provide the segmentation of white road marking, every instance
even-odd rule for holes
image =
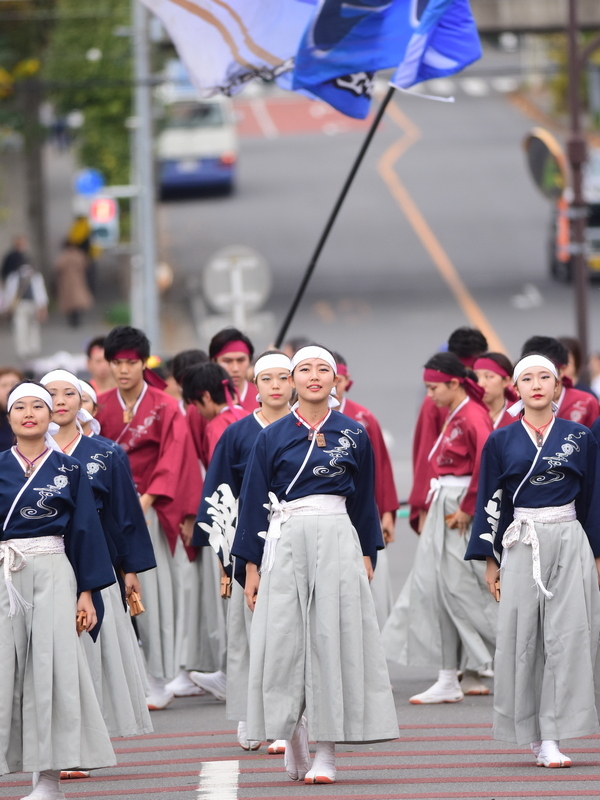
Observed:
[[[467,94],[474,97],[482,97],[489,94],[489,86],[483,79],[474,77],[472,78],[465,78],[460,81],[460,85],[463,91]]]
[[[200,780],[197,792],[198,800],[237,800],[238,793],[239,761],[217,761],[215,762],[202,762],[200,774]]]
[[[490,83],[493,89],[501,93],[508,93],[516,91],[519,86],[519,82],[518,78],[509,76],[501,76],[491,79]]]
[[[251,107],[257,122],[265,138],[270,139],[279,138],[279,132],[268,111],[266,104],[262,98],[252,98]]]
[[[426,86],[427,92],[443,96],[452,96],[456,90],[456,86],[455,82],[448,78],[439,78],[437,79],[432,79],[426,82]]]

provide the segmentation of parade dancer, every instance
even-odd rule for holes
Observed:
[[[233,381],[240,405],[249,413],[259,406],[252,385],[248,380],[254,348],[249,338],[236,328],[226,328],[215,335],[212,339],[209,346],[209,355],[210,359],[224,368]]]
[[[533,336],[525,342],[522,348],[521,357],[534,353],[543,355],[555,364],[559,380],[555,392],[554,401],[557,406],[556,417],[573,421],[591,428],[593,423],[600,414],[600,405],[597,398],[591,393],[575,388],[571,379],[566,375],[569,359],[568,349],[559,340],[552,337],[540,336]]]
[[[561,739],[578,738],[598,733],[598,649],[600,630],[600,503],[597,490],[598,446],[589,430],[580,424],[554,417],[552,403],[559,377],[553,362],[541,355],[530,355],[516,364],[513,381],[522,400],[512,409],[516,415],[522,412],[520,421],[494,432],[484,447],[475,520],[466,558],[487,561],[486,579],[490,592],[500,597],[495,660],[494,739],[530,746],[539,767],[570,767],[572,760],[558,749]]]
[[[428,456],[441,431],[447,415],[447,410],[436,405],[427,395],[423,401],[418,417],[413,437],[412,461],[413,465],[413,483],[409,497],[410,513],[410,526],[418,533],[422,531],[428,508],[427,497],[432,476],[431,465]],[[447,347],[448,351],[456,355],[464,366],[472,369],[475,359],[488,350],[487,340],[479,330],[466,327],[462,327],[455,330],[449,337]]]
[[[190,633],[192,642],[195,635],[198,643],[188,657],[188,665],[193,666],[188,676],[200,689],[210,692],[219,700],[225,701],[227,693],[227,678],[226,671],[227,637],[226,608],[221,596],[221,569],[217,558],[208,550],[195,560],[200,569],[201,595],[199,605],[201,616],[200,621]],[[233,380],[222,366],[212,362],[197,365],[186,371],[183,378],[183,398],[206,422],[203,438],[203,446],[207,467],[209,467],[216,447],[222,435],[231,424],[247,416],[248,412],[235,402],[236,393]]]
[[[364,425],[372,445],[375,465],[375,497],[380,516],[384,542],[386,546],[394,540],[395,521],[399,503],[394,480],[392,464],[380,425],[373,413],[346,396],[353,383],[346,361],[338,352],[334,354],[338,369],[338,382],[336,386],[336,397],[340,404],[337,410]],[[379,624],[382,628],[393,607],[393,594],[386,548],[378,554],[377,570],[371,583]]]
[[[465,694],[477,695],[488,694],[489,690],[478,677],[477,671],[488,668],[493,658],[497,612],[496,604],[487,591],[482,565],[464,562],[464,557],[474,514],[481,452],[493,425],[486,408],[481,402],[483,391],[472,379],[458,358],[451,353],[438,353],[426,363],[423,378],[428,395],[438,406],[447,409],[446,423],[428,456],[435,476],[431,483],[431,504],[419,541],[413,567],[382,632],[387,658],[404,665],[439,668],[438,680],[429,689],[410,698],[412,704],[452,703],[462,700]],[[461,687],[458,678],[458,668],[465,668]]]
[[[509,414],[508,407],[519,400],[512,386],[512,376],[513,368],[509,359],[502,353],[489,352],[478,358],[472,366],[479,384],[485,392],[482,399],[488,409],[493,425],[494,430],[514,422],[514,417]]]
[[[137,640],[125,602],[134,590],[141,596],[141,588],[137,574],[156,567],[156,563],[148,530],[132,479],[113,445],[101,439],[84,436],[78,423],[81,413],[83,389],[78,378],[67,371],[58,369],[46,374],[41,381],[53,398],[53,421],[60,427],[53,439],[63,452],[76,458],[90,481],[95,501],[118,583],[103,590],[102,595],[105,610],[103,623],[97,642],[93,644],[88,637],[84,637],[84,644],[96,690],[110,736],[128,736],[144,734],[153,730],[146,702],[147,677],[139,656]]]
[[[299,350],[292,360],[291,382],[299,397],[293,412],[260,431],[244,477],[233,553],[236,558],[236,576],[244,580],[246,601],[254,613],[251,632],[247,735],[253,741],[286,739],[285,765],[289,778],[307,783],[332,783],[336,780],[335,742],[358,743],[392,740],[398,737],[397,719],[373,601],[369,585],[378,549],[384,548],[375,500],[372,446],[363,425],[329,408],[330,393],[337,381],[337,366],[330,352],[316,345]],[[312,767],[308,747],[308,732],[318,745]]]
[[[66,800],[59,783],[60,768],[69,763],[83,770],[115,765],[116,761],[94,688],[78,629],[97,634],[97,614],[91,594],[114,583],[114,573],[88,480],[78,461],[60,452],[48,434],[53,401],[46,389],[29,381],[14,388],[8,398],[9,421],[16,437],[16,446],[0,454],[0,518],[3,530],[0,545],[0,559],[4,562],[5,580],[0,581],[0,644],[2,679],[0,686],[0,773],[29,771],[41,773],[27,800]]]
[[[189,537],[201,495],[201,478],[197,460],[184,418],[177,402],[156,386],[157,378],[146,366],[150,351],[149,341],[142,331],[124,325],[112,330],[105,339],[105,353],[118,386],[98,397],[98,418],[103,435],[120,444],[129,457],[134,480],[147,520],[158,568],[139,575],[146,611],[137,621],[146,660],[151,693],[147,699],[150,710],[165,708],[174,696],[165,685],[176,676],[185,658],[184,650],[187,627],[185,590],[189,563],[196,553],[190,548],[186,554],[182,539],[182,525],[189,528]]]
[[[252,449],[258,435],[263,428],[288,414],[292,388],[288,381],[291,365],[288,357],[278,351],[268,351],[259,357],[255,365],[255,382],[261,406],[250,415],[229,426],[223,433],[217,445],[206,476],[193,542],[197,546],[212,546],[218,554],[228,585],[232,577],[232,560],[230,552],[237,521],[237,502]],[[240,746],[245,750],[257,750],[262,742],[248,740],[246,726],[247,709],[250,629],[252,614],[245,601],[242,586],[233,580],[227,615],[227,682],[226,717],[238,723],[237,736]],[[271,743],[268,748],[270,753],[284,752],[285,744],[282,740]],[[195,675],[194,679],[202,682],[207,676]]]

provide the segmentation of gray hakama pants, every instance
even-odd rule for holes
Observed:
[[[398,725],[388,672],[359,540],[347,514],[325,514],[317,516],[294,515],[282,524],[272,569],[262,574],[251,630],[247,731],[248,739],[259,741],[291,738],[296,725],[306,708],[310,738],[314,740],[361,743],[390,740],[398,738]]]
[[[598,644],[600,633],[600,597],[596,564],[585,532],[578,521],[548,524],[534,523],[540,545],[541,578],[544,585],[554,595],[550,600],[538,589],[532,576],[532,547],[519,541],[507,551],[505,565],[501,571],[501,590],[495,663],[494,718],[493,737],[520,745],[544,739],[561,740],[586,736],[599,732],[598,718],[600,679]]]
[[[226,617],[228,601],[222,599],[220,584],[221,574],[217,555],[211,547],[202,547],[191,566],[187,590],[186,608],[188,609],[187,626],[186,654],[184,664],[186,669],[210,672],[225,669],[227,644]]]
[[[182,540],[178,538],[174,556],[171,553],[167,539],[160,525],[155,511],[151,507],[146,515],[147,522],[157,564],[156,568],[139,574],[145,612],[136,618],[146,661],[148,674],[156,678],[171,680],[178,674],[181,665],[185,663],[185,638],[187,629],[185,595],[188,574],[191,568]]]
[[[445,516],[456,512],[465,489],[459,486],[442,486],[438,496],[432,503],[420,538],[411,572],[382,631],[386,659],[403,665],[442,669],[456,669],[460,667],[473,670],[484,668],[492,661],[495,647],[498,604],[490,593],[484,579],[485,563],[477,561],[465,561],[464,557],[469,539],[470,529],[462,537],[457,529],[451,530],[445,523]]]
[[[65,554],[28,555],[25,568],[11,575],[15,588],[33,607],[24,614],[20,613],[9,619],[9,601],[5,581],[0,579],[0,671],[0,773],[57,770],[68,768],[89,769],[113,766],[116,760],[95,692],[82,642],[76,632],[76,580],[72,567]]]
[[[110,737],[140,735],[154,731],[146,702],[147,684],[143,662],[129,612],[124,609],[119,586],[115,584],[102,591],[105,610],[102,626],[96,643],[88,634],[81,634],[96,693]]]
[[[228,602],[227,631],[228,646],[227,651],[227,683],[226,716],[229,721],[245,721],[247,717],[251,627],[253,615],[246,602],[243,589],[237,581],[233,580],[231,597]]]
[[[370,586],[373,596],[379,627],[383,628],[392,610],[394,604],[387,549],[378,551],[376,568]]]

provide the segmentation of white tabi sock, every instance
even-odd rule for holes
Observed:
[[[335,755],[335,742],[320,742],[317,743],[317,747],[312,767],[306,775],[304,781],[308,784],[330,784],[335,782],[336,778]]]
[[[306,718],[302,716],[294,731],[292,739],[285,742],[285,746],[284,763],[286,771],[292,780],[304,780],[310,765],[310,754],[308,744],[308,735]]]
[[[21,800],[66,800],[65,796],[61,789],[59,780],[60,770],[47,770],[41,772],[36,786],[31,793]]]
[[[452,689],[461,688],[458,679],[458,669],[441,669],[438,674],[438,683],[442,689]]]

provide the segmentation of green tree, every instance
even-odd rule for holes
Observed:
[[[125,124],[131,114],[132,92],[131,40],[129,36],[116,35],[129,27],[131,11],[130,0],[78,0],[74,14],[72,0],[56,0],[58,16],[42,70],[58,113],[67,113],[75,109],[83,112],[84,122],[77,135],[80,162],[84,165],[97,168],[103,172],[108,183],[129,183],[129,134]]]

